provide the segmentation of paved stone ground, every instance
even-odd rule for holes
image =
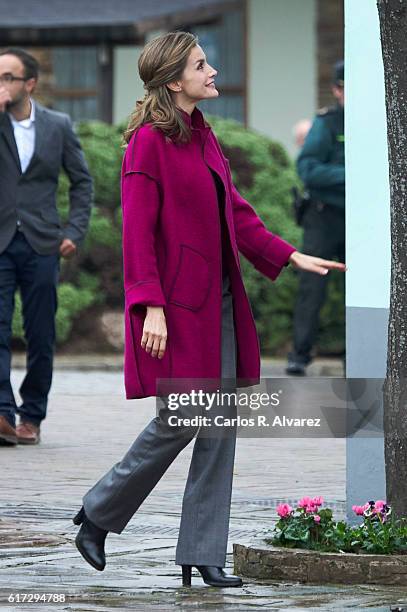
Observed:
[[[75,359],[63,357],[58,360],[50,402],[49,417],[43,425],[43,442],[37,447],[0,448],[0,609],[12,611],[32,609],[41,610],[51,609],[80,611],[149,610],[262,610],[266,609],[323,610],[368,609],[372,611],[390,610],[391,605],[407,606],[407,593],[392,587],[309,586],[246,580],[243,589],[216,589],[207,587],[196,572],[191,589],[181,587],[180,567],[173,564],[183,491],[193,444],[183,451],[133,518],[121,536],[110,534],[106,545],[108,560],[106,570],[100,574],[83,561],[72,544],[77,531],[70,520],[81,504],[81,496],[114,462],[118,461],[147,422],[155,416],[154,400],[130,401],[124,400],[122,377],[119,360],[96,359],[92,362],[105,370],[74,371]],[[232,542],[246,543],[273,525],[275,505],[280,499],[295,500],[305,494],[321,494],[336,511],[337,516],[343,515],[345,496],[345,439],[259,439],[239,438],[236,457],[227,568],[232,571]],[[65,593],[66,603],[7,603],[11,593]],[[321,362],[312,366],[316,375],[341,375],[341,364],[337,362]],[[283,362],[263,362],[263,375],[281,376],[283,369]],[[13,385],[16,390],[24,372],[17,369],[13,372]]]

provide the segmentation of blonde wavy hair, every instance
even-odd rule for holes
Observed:
[[[190,141],[191,131],[184,121],[174,102],[167,84],[180,79],[185,68],[190,52],[198,43],[198,38],[192,34],[187,32],[178,31],[168,33],[153,39],[146,44],[139,58],[138,65],[139,74],[144,84],[146,91],[143,99],[136,102],[136,106],[130,117],[128,126],[124,133],[124,147],[129,142],[131,137],[137,128],[146,123],[152,123],[154,127],[161,130],[167,138],[184,142]]]

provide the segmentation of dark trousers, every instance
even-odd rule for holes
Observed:
[[[288,357],[305,365],[311,361],[311,352],[318,332],[320,311],[325,299],[328,279],[331,273],[325,276],[318,275],[314,273],[299,271],[299,287],[294,316],[294,350]],[[332,206],[325,205],[321,207],[316,204],[312,203],[307,210],[303,219],[304,235],[302,253],[326,259],[336,258],[341,262],[345,262],[345,216],[344,211]]]
[[[25,238],[22,232],[17,231],[7,249],[0,254],[0,415],[5,416],[14,427],[16,412],[22,419],[39,425],[46,415],[48,393],[51,387],[55,338],[55,316],[57,308],[57,287],[59,268],[59,254],[40,255],[34,251]],[[19,391],[23,404],[17,408],[10,381],[10,373],[11,357],[10,346],[15,293],[20,288],[22,304],[25,337],[27,345],[27,372]]]

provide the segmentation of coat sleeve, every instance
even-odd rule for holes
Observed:
[[[329,161],[330,153],[333,146],[331,132],[324,118],[317,116],[307,136],[303,147],[297,160],[297,169],[298,173],[306,187],[313,189],[317,189],[333,187],[345,184],[345,169],[343,165]]]
[[[238,249],[252,264],[259,271],[274,281],[280,273],[283,267],[288,264],[288,260],[291,254],[297,250],[296,248],[278,236],[270,232],[266,227],[251,205],[242,197],[232,182],[232,201],[235,231]]]
[[[69,193],[70,205],[68,222],[64,230],[64,237],[69,239],[77,244],[81,244],[85,236],[88,226],[90,217],[93,195],[93,182],[78,138],[74,131],[70,118],[66,115],[64,130],[64,142],[62,162],[63,167],[70,180],[70,188]]]
[[[210,132],[212,139],[222,159],[227,172],[231,193],[232,209],[235,233],[238,250],[247,258],[257,270],[272,280],[276,279],[284,266],[288,264],[289,256],[298,249],[278,236],[269,231],[254,209],[241,195],[233,184],[229,163],[214,133]]]
[[[122,183],[123,235],[124,286],[126,303],[129,308],[135,305],[154,306],[165,306],[166,302],[162,289],[158,270],[155,246],[156,227],[161,204],[160,187],[153,159],[149,157],[152,153],[152,144],[148,138],[141,137],[139,141],[130,142],[123,162]],[[143,153],[133,150],[143,142]]]

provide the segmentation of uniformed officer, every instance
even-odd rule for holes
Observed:
[[[321,109],[316,116],[297,160],[297,170],[310,196],[310,201],[302,219],[304,231],[303,253],[329,259],[338,258],[340,262],[345,262],[345,176],[344,153],[344,64],[341,60],[335,64],[332,92],[337,102],[335,106]],[[311,352],[318,330],[319,314],[326,295],[327,277],[300,271],[299,276],[299,289],[294,316],[294,342],[293,351],[288,354],[287,374],[304,375],[306,366],[312,361]]]

